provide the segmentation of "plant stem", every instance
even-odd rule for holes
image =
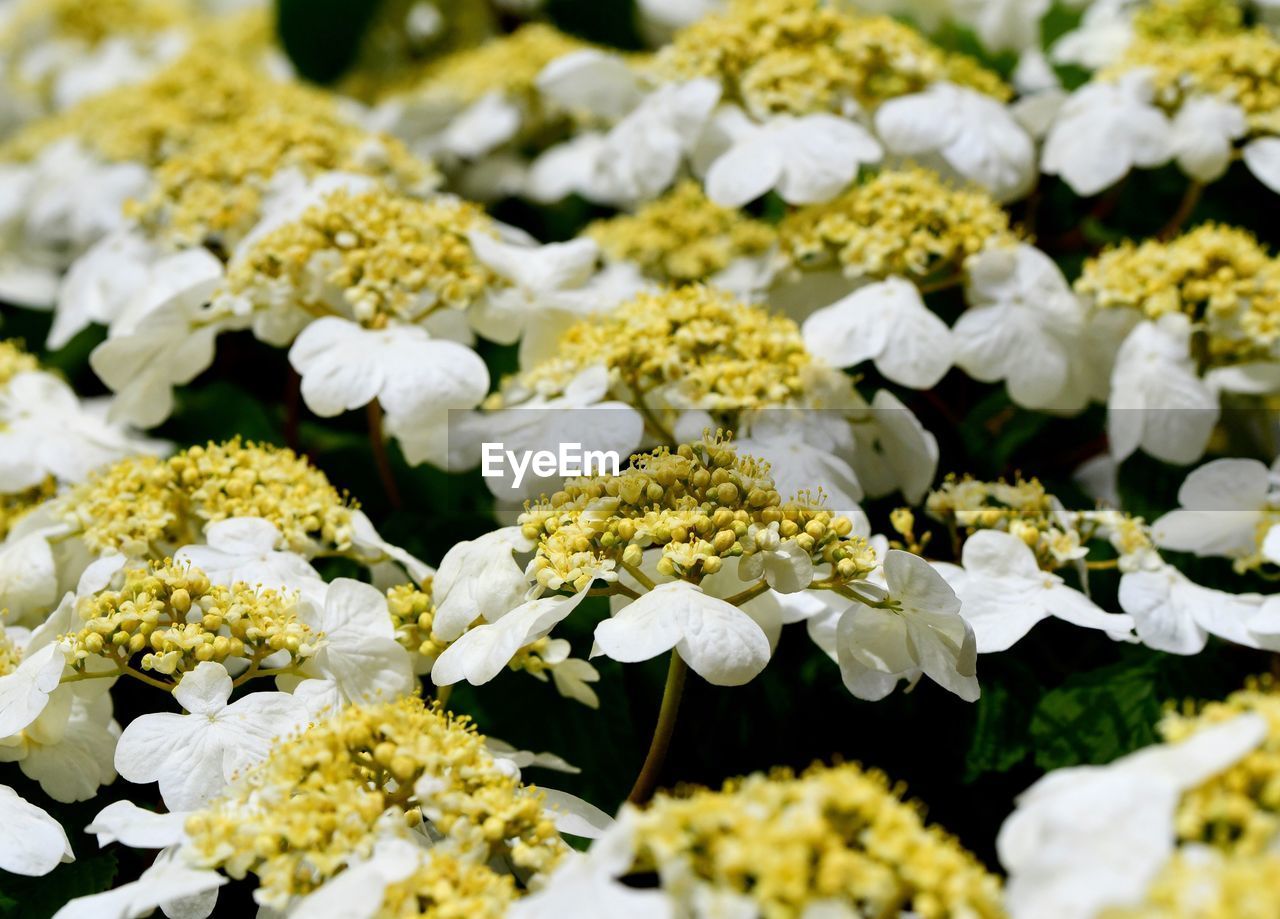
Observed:
[[[1183,226],[1193,212],[1200,200],[1205,186],[1197,181],[1192,180],[1188,185],[1175,213],[1157,234],[1157,239],[1161,241],[1167,241],[1178,235]]]
[[[377,468],[386,496],[393,509],[400,509],[403,504],[387,450],[383,427],[383,410],[376,399],[369,402],[366,408],[370,443]]]
[[[288,371],[284,400],[285,414],[283,434],[286,446],[297,454],[301,455],[300,427],[301,403],[301,377],[291,366]]]
[[[658,718],[644,764],[627,798],[630,803],[638,805],[646,803],[653,795],[672,740],[688,669],[677,650],[673,649]]]

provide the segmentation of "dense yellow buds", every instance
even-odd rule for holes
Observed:
[[[492,223],[477,206],[449,197],[422,200],[401,196],[383,186],[363,192],[336,191],[301,217],[260,238],[245,258],[234,263],[227,279],[230,290],[255,298],[267,298],[282,285],[301,301],[297,304],[319,315],[331,311],[320,296],[308,301],[305,293],[314,287],[306,278],[319,264],[327,281],[342,292],[360,322],[371,327],[383,327],[390,319],[411,324],[438,308],[463,309],[478,300],[494,277],[476,258],[466,237],[470,231],[492,233]]]
[[[1012,244],[1016,239],[1007,215],[990,195],[978,188],[955,188],[930,171],[918,168],[885,171],[828,202],[804,207],[787,216],[778,227],[784,253],[800,268],[835,268],[854,278],[900,275],[922,282],[949,279],[963,270],[968,259],[989,245]]]
[[[369,855],[378,836],[395,830],[407,833],[411,817],[427,820],[447,848],[477,866],[507,859],[520,872],[535,873],[551,869],[565,849],[537,794],[533,794],[487,753],[484,740],[467,720],[427,707],[415,697],[392,702],[350,707],[276,746],[266,761],[248,771],[223,798],[187,820],[191,854],[202,864],[240,878],[250,872],[259,877],[259,897],[267,904],[282,908],[290,897],[307,893],[343,870],[352,859]],[[428,885],[414,896],[433,896],[430,870],[418,878]],[[390,825],[383,815],[389,808],[401,816]],[[451,882],[472,888],[474,881],[458,876]]]
[[[58,508],[64,517],[80,525],[85,542],[97,552],[118,551],[130,556],[160,559],[178,547],[198,541],[204,525],[232,517],[262,517],[280,529],[286,546],[299,552],[322,545],[345,551],[352,543],[351,506],[320,471],[288,449],[241,442],[238,438],[224,443],[191,447],[166,460],[145,456],[127,459],[95,475],[69,492]]]
[[[1203,330],[1205,338],[1199,356],[1204,363],[1215,363],[1274,358],[1280,346],[1280,263],[1246,230],[1210,223],[1196,228],[1168,242],[1149,240],[1139,244],[1124,242],[1087,261],[1075,289],[1099,307],[1133,308],[1152,320],[1168,313],[1182,313]]]
[[[232,657],[246,659],[256,669],[265,658],[284,652],[271,669],[279,672],[312,655],[320,638],[297,618],[297,597],[244,584],[229,587],[213,585],[202,571],[167,561],[125,572],[123,586],[79,599],[75,608],[78,629],[67,636],[74,667],[81,672],[97,670],[95,658],[172,678],[175,683],[187,672],[206,660],[222,664]]]
[[[625,214],[592,223],[585,232],[600,245],[608,260],[634,263],[648,277],[661,282],[681,283],[707,280],[737,259],[760,257],[776,246],[776,231],[768,224],[745,215],[738,209],[723,207],[709,200],[698,182],[686,179],[662,197],[644,205],[631,215]]]
[[[687,875],[719,892],[740,894],[752,900],[760,916],[799,917],[830,902],[868,916],[896,916],[904,912],[927,919],[998,919],[1003,916],[1000,881],[944,831],[925,824],[918,808],[901,800],[901,790],[880,773],[849,764],[830,767],[815,766],[798,776],[784,770],[731,780],[719,791],[696,789],[682,796],[659,795],[647,808],[632,815],[635,823],[635,864],[638,871],[653,866],[674,877]]]
[[[915,92],[938,80],[949,80],[1004,99],[1010,91],[1000,78],[968,58],[943,51],[909,27],[884,16],[865,16],[844,12],[838,5],[814,0],[734,0],[726,11],[709,15],[684,29],[655,57],[654,70],[665,79],[715,77],[724,84],[726,101],[736,101],[757,116],[781,113],[843,112],[851,105],[872,107],[889,98]]]

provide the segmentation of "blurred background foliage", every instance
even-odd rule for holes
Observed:
[[[760,678],[746,686],[723,690],[691,676],[663,782],[717,784],[729,776],[780,765],[802,768],[816,760],[856,760],[901,779],[936,819],[994,868],[996,832],[1018,794],[1047,769],[1113,759],[1155,739],[1154,725],[1168,699],[1221,697],[1270,664],[1266,654],[1215,642],[1193,659],[1165,655],[1050,619],[1009,652],[979,659],[982,699],[971,706],[929,682],[874,704],[853,699],[842,687],[838,669],[797,626],[785,629],[776,657]],[[492,502],[478,473],[455,475],[405,464],[393,443],[389,449],[403,504],[394,508],[383,493],[361,412],[324,420],[290,410],[297,398],[282,354],[239,332],[220,341],[214,366],[178,393],[179,409],[155,434],[182,446],[235,437],[296,447],[359,501],[386,537],[434,564],[455,543],[493,529]],[[532,771],[526,777],[577,793],[610,812],[623,800],[645,755],[665,679],[665,659],[625,667],[601,658],[598,711],[570,702],[524,673],[506,673],[485,687],[457,686],[449,707],[473,715],[481,730],[525,749],[555,752],[582,769],[572,777]],[[1070,477],[1080,463],[1105,449],[1103,407],[1070,419],[1018,409],[998,385],[981,384],[954,370],[931,394],[902,390],[868,373],[867,386],[892,388],[940,440],[940,470],[986,478],[1034,474],[1067,503],[1086,501]],[[1172,168],[1136,172],[1117,194],[1082,200],[1050,178],[1013,215],[1033,236],[1043,240],[1071,239],[1060,262],[1072,278],[1087,254],[1117,239],[1155,233],[1178,207],[1186,181]],[[382,46],[408,4],[397,0],[277,0],[280,38],[302,75],[330,84]],[[108,887],[117,871],[116,855],[99,853],[91,838],[73,831],[78,860],[39,880],[0,875],[0,917],[50,916],[65,899]],[[548,0],[541,15],[565,31],[619,49],[643,47],[631,0]],[[38,352],[50,324],[46,314],[6,309],[2,334],[23,339],[86,396],[105,394],[86,361],[103,332],[88,329],[58,353]],[[1128,509],[1151,518],[1172,507],[1185,470],[1138,455],[1121,466],[1120,489]],[[1270,246],[1280,244],[1273,218],[1259,214],[1239,163],[1197,207],[1191,222],[1212,218],[1250,226]],[[544,209],[509,200],[494,206],[495,214],[546,241],[571,237],[602,210],[578,199]],[[1225,560],[1176,559],[1191,576],[1205,585],[1272,592],[1264,582],[1242,584]],[[118,781],[93,802],[50,809],[70,827],[82,827],[109,801],[129,795],[130,786]],[[590,653],[593,623],[609,614],[603,600],[561,627],[579,657]],[[948,26],[935,38],[1008,74],[1014,61],[988,56],[965,30]],[[509,28],[504,14],[474,0],[456,0],[465,29]],[[482,348],[495,380],[515,368],[514,348]],[[950,322],[964,306],[957,290],[931,296],[930,306]],[[1057,7],[1046,22],[1047,41],[1074,25],[1079,12]],[[1115,576],[1100,571],[1090,587],[1114,607]],[[2,778],[22,794],[39,794],[10,766]],[[245,892],[232,892],[220,905],[252,909]],[[127,690],[116,693],[122,722],[132,717]],[[883,527],[893,501],[867,507]],[[121,865],[120,877],[135,878],[142,865]],[[443,43],[474,41],[469,33],[445,35]],[[778,217],[781,202],[766,202],[763,215]],[[122,860],[142,857],[123,849]]]

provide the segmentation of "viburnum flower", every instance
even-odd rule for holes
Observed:
[[[274,738],[283,737],[306,722],[309,713],[300,700],[286,693],[254,691],[231,704],[232,680],[224,665],[206,660],[184,675],[173,689],[174,699],[187,711],[183,715],[161,712],[145,714],[134,719],[120,736],[115,752],[115,766],[125,780],[137,783],[159,782],[164,805],[174,811],[193,810],[218,797],[236,774],[267,756]]]
[[[582,856],[565,858],[542,890],[512,905],[513,919],[538,919],[579,914],[583,902],[616,916],[739,915],[794,915],[921,908],[942,914],[994,918],[1002,915],[1000,882],[952,838],[934,826],[926,826],[919,811],[899,799],[899,793],[884,774],[847,764],[829,767],[815,765],[799,775],[783,769],[733,779],[720,789],[692,788],[677,796],[660,794],[644,809],[625,804],[613,826]],[[633,888],[625,879],[644,872],[657,872],[657,889]]]
[[[1060,576],[1041,569],[1031,548],[1019,536],[995,530],[981,530],[965,541],[961,558],[962,571],[944,571],[960,598],[962,614],[974,629],[979,654],[1007,650],[1041,620],[1053,616],[1082,627],[1099,629],[1114,637],[1124,637],[1135,625],[1129,616],[1105,612],[1084,594],[1065,584]]]
[[[1258,460],[1227,458],[1206,463],[1188,474],[1178,491],[1179,508],[1164,514],[1152,523],[1152,537],[1159,547],[1204,556],[1223,556],[1231,559],[1239,572],[1267,563],[1280,564],[1280,560],[1265,556],[1265,541],[1273,528],[1280,523],[1280,459],[1268,467]]]

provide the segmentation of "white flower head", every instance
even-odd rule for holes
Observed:
[[[1155,167],[1167,162],[1174,155],[1173,130],[1168,118],[1154,103],[1154,90],[1149,72],[1139,70],[1124,74],[1117,82],[1098,81],[1087,83],[1066,100],[1045,140],[1041,168],[1046,174],[1059,175],[1078,195],[1095,195],[1113,185],[1135,167]]]
[[[719,109],[700,142],[695,155],[706,164],[705,177],[707,197],[725,207],[741,207],[774,189],[785,202],[798,205],[825,202],[845,190],[857,175],[862,166],[879,162],[884,154],[880,143],[859,123],[831,114],[815,114],[804,116],[776,115],[759,124],[734,105]]]
[[[888,589],[877,592],[882,596],[881,606],[854,603],[839,617],[837,629],[837,653],[844,683],[855,697],[874,701],[884,698],[904,679],[913,686],[923,674],[967,701],[975,701],[980,694],[976,673],[976,648],[974,631],[959,614],[960,600],[939,573],[920,557],[898,550],[890,550],[884,560],[884,578]],[[868,592],[875,589],[875,584],[859,583],[859,591]]]
[[[978,654],[1006,650],[1028,633],[1034,625],[1046,618],[1055,617],[1081,627],[1098,629],[1117,637],[1128,633],[1135,626],[1130,616],[1106,613],[1082,593],[1064,584],[1060,576],[1040,569],[1031,548],[1015,535],[997,530],[981,530],[966,540],[962,552],[963,574],[954,585],[961,601],[961,613],[974,629]]]
[[[875,126],[889,153],[939,168],[940,173],[953,175],[985,187],[998,201],[1010,201],[1026,193],[1034,182],[1037,172],[1035,146],[1031,138],[1006,107],[986,94],[945,82],[937,82],[922,92],[891,99],[880,106],[875,115]]]
[[[895,277],[866,285],[833,304],[816,311],[803,322],[802,332],[807,351],[837,367],[851,367],[871,359],[879,372],[891,381],[917,389],[928,389],[938,383],[952,365],[954,349],[950,330],[925,304],[916,286],[904,278]]]
[[[301,702],[289,694],[276,692],[252,692],[233,704],[229,702],[234,683],[223,665],[205,660],[183,676],[173,691],[174,698],[189,713],[182,715],[164,712],[143,714],[130,723],[120,737],[115,754],[115,767],[126,780],[137,783],[159,782],[161,795],[169,810],[194,810],[216,797],[239,771],[265,757],[274,739],[285,736],[305,723],[309,714]]]

